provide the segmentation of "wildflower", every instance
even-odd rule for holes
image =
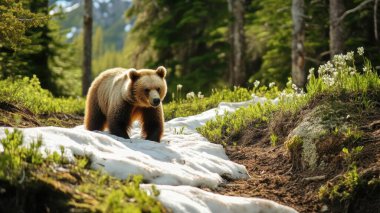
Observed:
[[[352,51],[348,52],[345,56],[346,61],[350,61],[354,60],[354,53],[355,52]]]
[[[200,99],[204,98],[204,94],[203,96],[202,93],[199,91],[197,95],[199,99],[200,97]]]
[[[357,49],[357,53],[361,56],[364,54],[364,48],[362,47],[358,47]]]
[[[177,86],[177,91],[180,91],[182,89],[183,85],[179,84]]]
[[[256,88],[259,86],[260,82],[261,81],[255,80],[254,85],[255,89]]]
[[[356,73],[353,71],[351,71],[350,74],[352,76]]]
[[[192,99],[195,98],[195,93],[194,92],[190,92],[186,94],[186,98],[188,99]]]
[[[292,84],[292,88],[295,90],[299,89],[298,88],[295,84]]]
[[[275,82],[271,82],[270,84],[269,82],[269,88],[273,88],[271,87],[275,86]]]
[[[363,68],[363,72],[367,72],[368,71],[367,67],[364,66]]]

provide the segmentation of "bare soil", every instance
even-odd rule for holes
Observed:
[[[326,147],[326,152],[323,157],[323,161],[328,163],[323,167],[319,167],[314,170],[293,170],[289,154],[283,144],[286,136],[295,126],[300,120],[313,106],[309,106],[303,110],[296,116],[288,114],[279,114],[274,116],[277,121],[272,122],[265,126],[253,122],[250,126],[237,136],[233,136],[238,145],[227,145],[226,152],[230,159],[235,162],[246,166],[251,178],[247,180],[233,180],[217,188],[214,192],[226,195],[237,196],[266,198],[291,207],[301,212],[380,212],[380,187],[375,188],[370,190],[366,189],[359,189],[356,193],[354,200],[348,204],[327,205],[319,199],[318,194],[320,187],[327,183],[332,184],[347,171],[348,167],[347,163],[344,159],[341,151],[343,147]],[[362,145],[364,148],[357,161],[358,173],[368,180],[374,177],[380,178],[380,105],[377,110],[355,121],[357,124],[365,133],[361,141],[354,146]],[[276,146],[271,145],[268,133],[274,130],[279,134],[279,140]],[[330,138],[332,144],[335,140]],[[325,144],[329,144],[328,140]]]
[[[49,126],[73,127],[78,125],[83,124],[83,117],[79,115],[73,115],[61,113],[40,114],[38,115],[33,113],[29,110],[24,108],[19,107],[10,103],[0,102],[0,126],[15,127],[25,128],[26,127]]]
[[[335,209],[323,203],[318,197],[318,192],[321,186],[329,182],[333,182],[340,177],[347,171],[347,166],[340,152],[341,148],[333,151],[326,155],[324,161],[329,162],[324,168],[312,171],[308,170],[294,170],[288,153],[283,144],[288,133],[299,123],[301,118],[316,104],[312,103],[309,107],[301,111],[299,115],[285,114],[279,114],[275,116],[275,120],[267,126],[253,122],[248,128],[238,135],[233,136],[238,145],[228,145],[225,151],[232,161],[246,166],[251,178],[247,180],[229,180],[212,192],[233,196],[266,198],[291,207],[300,212],[342,212],[342,209]],[[7,103],[0,103],[0,126],[21,127],[52,126],[73,127],[83,123],[83,116],[57,113],[53,114],[37,115],[29,111]],[[371,177],[375,176],[380,177],[380,106],[377,112],[361,119],[358,124],[365,133],[365,137],[361,143],[365,147],[357,163],[359,172]],[[380,212],[380,189],[369,192],[365,189],[359,192],[355,201],[347,208],[347,212]],[[269,132],[276,132],[279,138],[278,143],[274,146],[270,143]]]

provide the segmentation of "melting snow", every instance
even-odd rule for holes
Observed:
[[[222,146],[208,142],[204,137],[197,133],[195,129],[214,117],[218,114],[222,114],[226,111],[231,112],[241,107],[257,102],[263,102],[267,99],[254,96],[252,101],[233,103],[221,103],[218,108],[212,109],[195,116],[177,118],[165,123],[165,131],[161,144],[141,139],[138,124],[134,124],[130,140],[117,137],[104,132],[93,132],[85,130],[80,126],[73,128],[47,127],[27,128],[21,129],[24,135],[24,144],[30,143],[38,137],[42,135],[43,143],[42,151],[46,149],[60,153],[60,146],[65,147],[65,156],[73,160],[75,155],[90,155],[93,168],[103,170],[114,176],[124,179],[130,175],[139,174],[143,175],[145,181],[155,184],[160,191],[159,200],[167,207],[176,212],[294,212],[294,210],[265,199],[234,197],[224,196],[204,191],[194,187],[199,186],[214,188],[224,181],[222,177],[227,177],[231,179],[245,179],[249,178],[246,168],[229,160]],[[0,138],[5,138],[4,127],[0,127]],[[142,184],[148,191],[151,186]]]

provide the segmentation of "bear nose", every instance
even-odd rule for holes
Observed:
[[[155,98],[154,100],[153,98],[153,102],[154,106],[158,106],[160,103],[160,99],[159,98]]]

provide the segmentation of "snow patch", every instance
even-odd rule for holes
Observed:
[[[218,107],[194,116],[177,118],[165,123],[165,132],[161,143],[154,142],[141,139],[138,123],[134,123],[131,134],[131,139],[124,139],[105,132],[93,132],[85,130],[82,126],[71,128],[49,127],[26,128],[20,129],[24,135],[24,142],[26,146],[41,136],[43,140],[41,151],[47,150],[60,153],[62,145],[65,149],[65,156],[70,160],[74,160],[75,155],[86,155],[90,156],[93,168],[103,170],[116,177],[124,179],[131,175],[141,174],[146,182],[156,184],[161,193],[158,198],[166,207],[171,209],[175,212],[295,212],[294,210],[265,199],[234,197],[224,196],[204,191],[192,186],[200,186],[215,188],[224,181],[223,177],[230,179],[245,179],[249,178],[246,168],[229,160],[222,146],[208,142],[206,138],[196,132],[196,128],[218,115],[228,112],[232,112],[237,109],[258,102],[263,102],[267,99],[254,96],[252,101],[233,103],[221,103]],[[5,137],[4,129],[12,129],[5,127],[0,127],[0,139]],[[150,185],[141,184],[143,188],[149,191]],[[4,147],[0,146],[0,152]]]

